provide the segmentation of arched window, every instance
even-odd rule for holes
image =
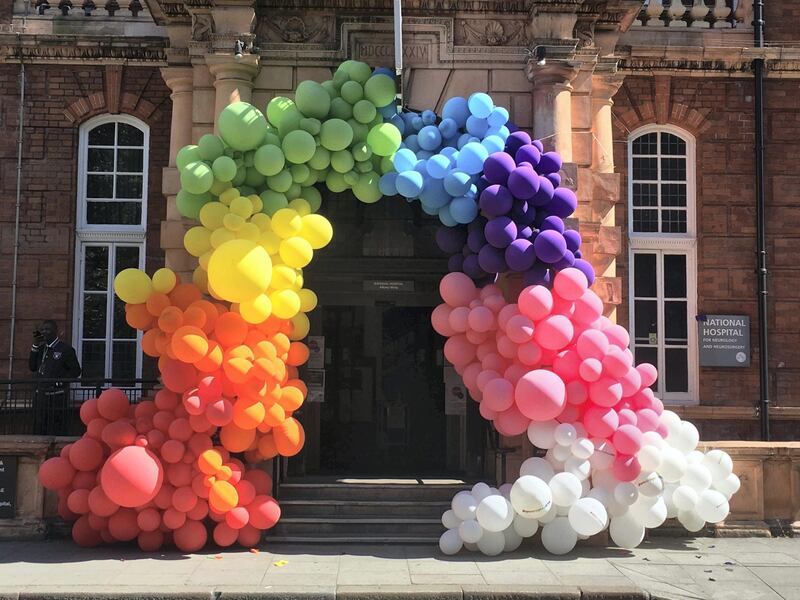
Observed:
[[[695,320],[696,312],[696,289],[695,144],[692,135],[677,128],[666,126],[648,126],[631,133],[628,144],[628,197],[630,330],[632,334],[632,349],[637,363],[650,362],[659,368],[659,380],[653,385],[655,393],[666,402],[695,404],[698,400],[697,333]]]
[[[141,354],[138,343],[138,332],[126,324],[124,305],[113,293],[113,279],[124,268],[144,268],[147,208],[149,129],[146,124],[132,117],[121,115],[104,115],[90,120],[81,127],[79,143],[76,251],[74,342],[86,378],[135,378],[141,375]]]

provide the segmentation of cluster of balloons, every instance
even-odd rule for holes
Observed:
[[[719,449],[704,453],[696,450],[697,436],[687,435],[692,426],[670,411],[663,411],[659,423],[666,432],[665,437],[655,436],[647,452],[646,469],[632,482],[619,480],[611,467],[614,449],[607,441],[587,439],[585,429],[564,423],[545,428],[532,425],[528,432],[532,443],[550,447],[545,458],[532,457],[522,463],[519,478],[496,489],[482,482],[455,495],[450,509],[443,514],[442,522],[446,529],[439,542],[441,551],[450,556],[465,548],[492,556],[516,550],[525,538],[533,537],[541,528],[541,543],[548,552],[559,556],[570,552],[578,542],[608,529],[611,540],[622,548],[633,549],[643,541],[646,530],[660,526],[667,518],[676,518],[690,532],[700,531],[707,523],[718,523],[728,515],[730,498],[740,487],[739,478],[733,473],[731,457]]]
[[[88,431],[78,440],[65,446],[59,455],[43,462],[38,477],[46,488],[57,491],[59,516],[73,522],[72,537],[77,544],[88,547],[104,543],[136,541],[143,551],[155,551],[168,542],[185,552],[195,552],[207,543],[209,526],[214,540],[221,547],[237,543],[251,547],[259,542],[262,531],[276,525],[281,509],[271,496],[272,480],[263,470],[247,467],[223,446],[213,443],[217,427],[196,419],[187,409],[186,397],[167,389],[160,390],[153,399],[132,405],[123,391],[113,388],[81,404],[80,416]]]

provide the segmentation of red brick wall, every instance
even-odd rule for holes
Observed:
[[[653,78],[629,76],[614,100],[618,127],[615,133],[615,166],[622,175],[622,196],[615,215],[627,239],[627,130],[650,122],[648,107],[666,106],[666,115],[676,115],[672,107],[682,103],[705,117],[699,127],[694,123],[668,118],[670,124],[687,129],[696,136],[696,173],[698,285],[697,309],[700,314],[745,314],[751,317],[752,366],[748,368],[700,369],[700,403],[711,406],[755,406],[759,397],[758,363],[759,359],[755,266],[756,232],[755,217],[753,84],[751,79],[671,78],[668,99],[657,93]],[[800,118],[796,110],[798,83],[782,80],[768,80],[765,87],[766,158],[765,163],[769,281],[770,391],[774,405],[800,406],[800,306],[800,271],[793,250],[800,247],[800,178],[795,171],[800,154]],[[727,422],[703,423],[705,438],[753,438],[757,433],[757,423]],[[798,438],[790,421],[773,425],[776,437]],[[627,253],[617,263],[627,293]],[[620,307],[619,322],[628,324],[628,305]]]
[[[796,42],[800,40],[800,34],[798,34],[798,23],[800,23],[800,3],[793,0],[785,0],[781,1],[764,1],[765,38],[768,42],[791,41]]]
[[[27,356],[32,330],[43,318],[57,319],[67,341],[72,339],[72,325],[78,142],[79,123],[93,116],[107,112],[103,103],[105,73],[100,66],[27,65],[23,155],[14,374],[18,377],[27,377]],[[121,112],[135,114],[150,126],[150,151],[147,256],[147,267],[150,272],[163,264],[163,254],[158,244],[160,223],[165,218],[165,201],[161,191],[161,171],[168,161],[171,108],[168,91],[157,68],[127,66],[123,72],[121,90],[123,99]],[[7,64],[0,66],[0,378],[7,375],[10,328],[12,263],[14,241],[19,93],[19,66]],[[77,119],[66,117],[65,108],[90,95],[94,98],[90,110]]]

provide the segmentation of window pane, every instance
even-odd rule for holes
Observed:
[[[82,354],[81,358],[82,374],[82,379],[101,379],[105,377],[105,349],[106,343],[103,341],[84,341],[82,344]]]
[[[88,291],[102,291],[107,289],[108,283],[108,252],[109,248],[106,246],[86,246],[85,251],[84,280],[84,289]]]
[[[105,338],[106,332],[106,319],[107,297],[106,293],[84,293],[83,312],[83,326],[82,337],[92,339]]]
[[[683,158],[661,158],[661,179],[665,181],[686,181],[686,160]]]
[[[662,233],[685,233],[687,230],[687,214],[685,210],[662,210]]]
[[[88,135],[88,141],[89,145],[114,145],[115,123],[107,123],[96,127],[91,130]]]
[[[633,157],[633,180],[637,181],[642,180],[658,180],[658,158],[645,158]]]
[[[634,300],[634,335],[636,343],[648,343],[650,338],[650,334],[658,334],[657,323],[657,302],[654,300],[650,301]]]
[[[655,298],[657,294],[656,261],[657,256],[654,254],[638,253],[634,255],[634,296],[638,298],[645,297]]]
[[[658,184],[633,183],[633,199],[632,197],[633,206],[658,206]]]
[[[666,254],[664,257],[664,294],[666,298],[686,298],[686,255]]]
[[[87,175],[87,198],[113,198],[113,175]]]
[[[644,363],[648,363],[658,367],[658,352],[656,347],[640,346],[635,346],[634,350],[635,358],[635,364],[638,365]]]
[[[121,271],[128,268],[139,268],[139,248],[132,246],[118,246],[116,249],[116,257],[115,274],[117,274]]]
[[[98,148],[89,148],[88,153],[87,170],[90,172],[114,172],[114,149]]]
[[[644,233],[649,232],[658,232],[659,228],[658,221],[658,209],[633,209],[633,228],[634,232],[640,232]]]
[[[664,307],[665,343],[678,345],[687,343],[687,303],[684,301],[666,301]]]
[[[117,165],[116,170],[119,172],[128,172],[141,173],[143,169],[143,150],[137,149],[119,149],[117,152]]]
[[[93,224],[140,225],[142,220],[141,207],[141,202],[110,202],[87,202],[87,223]]]
[[[688,353],[686,349],[668,348],[665,351],[665,370],[664,379],[666,392],[688,392]]]
[[[121,146],[143,146],[144,142],[144,136],[142,131],[135,127],[124,123],[119,123],[117,144]]]
[[[111,377],[123,379],[135,379],[136,373],[136,342],[114,342],[112,348],[112,370]]]
[[[686,143],[680,138],[672,134],[666,133],[661,133],[661,154],[670,155],[686,155]]]
[[[117,175],[116,198],[135,199],[141,199],[142,197],[143,176],[134,175]]]
[[[117,297],[115,295],[114,302],[114,314],[113,337],[116,339],[136,339],[137,331],[129,326],[125,317],[125,303]]]
[[[661,184],[661,205],[667,207],[686,207],[686,184]]]
[[[657,133],[650,133],[641,136],[633,141],[633,154],[656,154],[658,149],[657,144]]]

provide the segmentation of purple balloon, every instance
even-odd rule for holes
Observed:
[[[526,271],[532,267],[536,260],[536,256],[534,247],[532,243],[525,239],[517,239],[510,244],[506,249],[505,254],[505,260],[510,270],[518,272]]]
[[[545,176],[545,177],[550,180],[554,187],[558,187],[561,183],[562,179],[559,173],[550,173]]]
[[[544,147],[542,142],[538,139],[535,139],[530,142],[542,153],[544,152]]]
[[[509,177],[508,182],[508,187],[514,197],[525,200],[533,198],[539,190],[540,182],[540,178],[532,168],[524,166],[516,168]]]
[[[564,233],[564,224],[562,219],[556,216],[549,216],[544,219],[540,225],[539,230],[553,230],[558,232],[562,234]]]
[[[460,252],[464,244],[467,240],[466,232],[466,228],[460,227],[439,227],[436,232],[435,237],[438,246],[445,254],[455,254]]]
[[[490,155],[484,163],[484,176],[490,183],[506,185],[509,176],[516,166],[513,158],[508,154],[504,152],[497,152]]]
[[[468,246],[466,245],[465,245],[462,250],[461,253],[463,257],[465,257],[469,256],[472,252]]]
[[[575,256],[571,251],[567,249],[564,254],[563,258],[551,266],[555,271],[559,271],[573,266],[575,262]]]
[[[478,255],[478,261],[481,268],[488,273],[502,273],[507,271],[508,267],[505,261],[505,254],[504,250],[499,249],[487,244],[480,252]]]
[[[547,287],[551,287],[551,274],[547,266],[541,263],[536,263],[534,266],[523,274],[523,281],[526,286],[535,285],[543,285]]]
[[[488,274],[480,267],[478,255],[474,254],[470,254],[464,258],[462,268],[464,273],[474,279],[479,279],[484,277]]]
[[[595,279],[595,275],[594,270],[589,262],[578,257],[575,261],[573,266],[581,271],[586,275],[589,285],[592,285]]]
[[[582,254],[581,251],[576,251],[573,253],[576,259],[582,258]]]
[[[470,231],[466,239],[466,243],[471,252],[478,253],[483,246],[487,243],[485,236],[482,230],[478,229],[473,229],[475,230]]]
[[[572,230],[567,230],[563,232],[563,234],[566,241],[568,250],[574,253],[578,251],[580,247],[581,243],[581,237],[578,231]]]
[[[531,138],[526,132],[519,130],[509,135],[506,141],[506,150],[510,155],[514,156],[519,148],[523,146],[531,143]]]
[[[558,172],[562,166],[562,159],[558,153],[554,152],[547,152],[541,155],[541,159],[538,165],[538,172],[543,175],[545,175]]]
[[[498,184],[493,184],[488,187],[481,193],[480,198],[479,205],[482,211],[487,215],[491,217],[496,217],[508,213],[513,207],[514,199],[509,191],[505,186]]]
[[[515,154],[515,159],[517,163],[527,162],[531,164],[531,166],[535,168],[539,163],[541,158],[541,154],[537,148],[530,143],[519,148]]]
[[[469,223],[467,227],[468,232],[476,231],[480,231],[482,233],[487,221],[485,217],[479,215],[476,219]]]
[[[463,270],[464,257],[460,254],[455,254],[448,259],[448,272],[458,272]]]
[[[484,231],[487,242],[496,248],[504,249],[516,239],[517,235],[517,228],[514,222],[509,217],[501,216],[489,220]]]
[[[485,176],[481,176],[477,181],[475,185],[476,189],[476,193],[479,194],[483,192],[483,190],[487,188],[491,183]]]
[[[518,231],[518,239],[522,238],[525,239],[530,239],[533,235],[533,230],[529,227],[524,227]]]
[[[535,237],[534,244],[536,254],[539,259],[546,263],[555,263],[562,259],[566,250],[566,242],[564,238],[559,232],[552,230],[546,230],[541,232]]]
[[[554,190],[553,198],[545,205],[545,210],[551,214],[562,218],[567,218],[574,212],[577,207],[578,203],[577,197],[573,191],[567,188],[558,188]]]
[[[536,207],[542,207],[548,204],[552,199],[554,192],[554,187],[551,181],[544,177],[538,177],[539,186],[537,192],[530,200],[529,204],[530,204]]]

